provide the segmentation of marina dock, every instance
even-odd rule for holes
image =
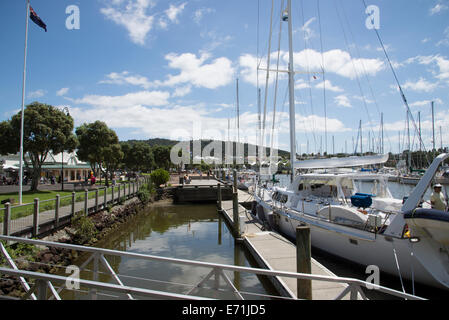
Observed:
[[[244,229],[240,231],[242,234],[241,239],[245,245],[259,264],[261,268],[277,271],[297,272],[296,246],[278,233],[266,230],[260,222],[252,217],[251,214],[239,203],[239,215],[244,217]],[[320,281],[312,280],[312,300],[328,300],[333,299],[341,293],[347,285],[345,284]],[[270,280],[280,293],[284,296],[297,299],[297,280],[293,278],[273,277]],[[233,228],[233,201],[222,201],[222,208],[221,212],[229,225]],[[326,276],[336,276],[318,262],[312,258],[311,265],[312,274]],[[252,196],[242,191],[242,197],[239,193],[239,199],[244,199]],[[343,299],[349,299],[348,296]]]

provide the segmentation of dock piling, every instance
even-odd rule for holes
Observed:
[[[240,238],[241,236],[239,218],[239,208],[238,197],[238,193],[235,191],[232,196],[233,204],[233,218],[234,228],[236,236],[236,238]]]
[[[222,209],[222,198],[221,185],[219,182],[217,185],[217,189],[218,205],[218,210],[221,211]]]
[[[296,237],[297,259],[297,272],[302,273],[311,274],[311,250],[310,231],[310,227],[307,225],[301,225],[296,228]],[[303,279],[297,279],[297,299],[303,299],[312,300],[312,285],[311,280]]]

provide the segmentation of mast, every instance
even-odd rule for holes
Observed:
[[[295,115],[294,92],[294,74],[293,46],[292,39],[293,35],[292,24],[292,11],[291,0],[288,0],[287,10],[288,12],[288,23],[289,45],[289,63],[288,67],[289,77],[289,104],[290,126],[290,148],[291,176],[291,180],[293,183],[294,175],[294,167],[296,159],[296,142]]]
[[[432,125],[433,141],[433,151],[434,153],[436,149],[435,144],[435,127],[434,110],[434,101],[432,101],[431,104],[432,120]]]
[[[419,137],[419,167],[422,168],[422,158],[421,160],[422,152],[422,144],[421,127],[421,114],[419,110],[418,112],[418,123],[419,133],[418,131]]]
[[[412,165],[411,160],[411,146],[410,133],[409,116],[409,112],[407,108],[407,126],[408,144],[407,149],[408,147],[408,165],[411,170]]]
[[[239,95],[239,80],[237,77],[236,82],[236,97],[237,115],[237,127],[238,143],[240,143],[239,128]]]
[[[381,113],[381,154],[384,154],[384,133],[383,129],[384,125],[383,118],[383,113]]]
[[[360,138],[360,144],[361,156],[363,156],[363,149],[362,142],[363,144],[362,140],[363,142],[362,137],[362,121],[361,119],[359,124]]]

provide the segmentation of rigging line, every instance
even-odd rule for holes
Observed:
[[[274,133],[276,117],[276,109],[277,99],[278,85],[279,71],[280,55],[281,43],[282,27],[282,23],[280,23],[279,31],[278,50],[277,59],[276,74],[275,87],[274,98],[273,111],[273,115],[272,130],[271,134],[270,153],[273,147],[274,137]],[[282,19],[283,10],[284,6],[284,0],[282,0],[281,3],[281,8],[279,18]],[[271,152],[270,155],[271,157]]]
[[[308,125],[307,127],[305,121],[306,117],[302,116],[300,116],[301,118],[302,123],[304,128],[304,132],[306,137],[307,142],[309,138],[308,135]],[[301,95],[300,92],[297,92],[297,94],[299,97],[300,101],[302,101],[303,100]],[[307,114],[307,111],[305,107],[303,112]]]
[[[266,83],[265,81],[264,111],[263,120],[262,135],[262,139],[264,143],[265,141],[265,129],[266,125],[267,105],[268,86],[270,71],[271,48],[272,32],[273,20],[274,4],[274,0],[272,0],[271,14],[270,19],[270,24],[269,39],[268,43],[267,60]]]
[[[376,28],[373,28],[381,45],[382,48],[394,77],[399,89],[401,97],[405,105],[407,110],[410,112],[410,108],[408,104],[408,102],[403,91],[397,76],[390,59],[382,40],[378,31]],[[411,115],[411,119],[416,132],[418,129],[415,121],[413,115]],[[427,151],[426,150],[425,145],[424,145],[421,137],[419,137],[420,141],[423,145],[424,151]],[[428,157],[427,152],[426,153],[426,159],[428,163],[429,166],[430,162]],[[366,1],[362,0],[363,4],[364,4],[365,8],[367,8]]]
[[[357,69],[354,62],[350,49],[349,44],[344,26],[343,22],[340,15],[337,4],[335,1],[335,6],[338,18],[341,25],[346,45],[348,52],[350,56],[351,62],[352,65],[355,73],[356,79],[360,92],[365,110],[367,114],[369,122],[373,124],[370,113],[369,113],[364,93],[361,85],[360,80]],[[374,134],[374,133],[371,127],[370,129],[373,134],[374,137]],[[343,5],[340,1],[340,6],[343,7]]]
[[[321,21],[320,4],[320,0],[317,0],[317,10],[318,14],[319,30],[320,38],[321,56],[322,62],[323,84],[323,101],[324,105],[325,127],[325,151],[327,155],[328,140],[327,142],[328,135],[327,128],[327,114],[326,93],[326,79],[325,70],[324,55],[323,50],[322,29]]]
[[[309,96],[310,100],[311,114],[315,114],[314,111],[312,92],[310,76],[310,72],[308,54],[307,52],[308,50],[307,40],[306,29],[304,28],[305,24],[304,9],[304,5],[303,0],[301,0],[301,12],[304,36],[305,55],[306,61],[306,69],[308,82]],[[312,129],[313,127],[312,133],[315,145],[315,151],[317,148],[317,141],[315,133],[316,131],[316,125],[315,120],[316,119],[312,118]]]
[[[360,53],[359,48],[356,44],[355,49],[358,57],[361,63],[363,71],[362,73],[367,82],[370,93],[372,97],[379,116],[381,115],[381,113],[376,97],[374,93],[373,88],[369,79],[365,64],[363,60]],[[350,26],[349,20],[344,7],[342,7],[343,15],[345,19],[348,26],[348,30],[354,44],[355,44],[355,39],[354,35]],[[391,148],[391,142],[388,133],[385,133],[387,137],[387,139],[390,145],[390,150]],[[379,130],[379,140],[380,142],[380,137],[381,133],[380,132],[382,130]]]

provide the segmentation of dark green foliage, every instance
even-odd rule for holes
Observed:
[[[114,130],[108,128],[108,126],[103,121],[95,121],[94,123],[84,124],[76,129],[76,134],[79,141],[79,145],[77,155],[80,160],[90,162],[92,169],[99,168],[106,173],[106,185],[108,185],[108,177],[119,167],[124,155],[121,149],[118,138]]]
[[[170,177],[169,172],[163,169],[157,169],[151,173],[151,179],[155,186],[158,187],[163,184],[165,184],[169,181]]]
[[[57,154],[65,150],[71,152],[76,148],[78,143],[76,137],[72,132],[74,127],[74,123],[73,118],[62,111],[50,105],[44,104],[37,102],[27,105],[24,111],[24,137],[23,141],[24,153],[28,153],[32,170],[32,191],[36,191],[41,171],[41,167],[47,156],[50,151]],[[0,123],[0,153],[5,154],[19,152],[20,142],[20,137],[22,116],[20,111],[10,119],[12,120]]]
[[[84,212],[79,212],[81,213],[76,214],[74,218],[72,218],[72,226],[75,230],[75,234],[73,239],[74,243],[79,244],[84,244],[89,242],[96,236],[97,232],[95,225],[92,220],[85,216]]]
[[[129,143],[131,142],[122,142],[121,144],[122,150],[124,154],[123,163],[124,168],[132,171],[147,172],[151,171],[155,166],[155,162],[153,153],[150,146],[143,142]]]
[[[156,192],[156,191],[153,184],[151,182],[143,185],[141,187],[137,194],[137,196],[141,202],[143,204],[147,204],[152,201],[153,196]]]

